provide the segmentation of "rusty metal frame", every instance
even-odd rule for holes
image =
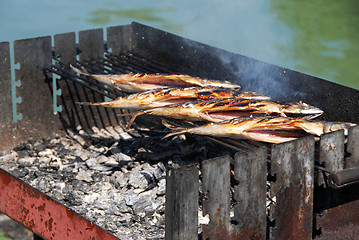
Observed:
[[[74,212],[70,209],[59,203],[22,181],[13,176],[0,168],[0,211],[4,213],[11,218],[18,222],[31,231],[45,239],[117,239],[117,238],[91,222]]]

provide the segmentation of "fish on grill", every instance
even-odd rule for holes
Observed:
[[[317,116],[322,115],[323,111],[315,107],[302,102],[285,104],[264,100],[239,99],[237,98],[228,98],[226,99],[220,99],[200,100],[192,102],[188,102],[159,107],[146,110],[142,110],[136,113],[131,113],[132,118],[128,125],[129,127],[131,125],[137,116],[144,114],[149,114],[170,117],[177,119],[183,119],[191,121],[201,121],[218,122],[238,117],[262,114],[286,116],[286,114],[294,114],[309,115],[309,114]]]
[[[314,121],[301,118],[294,118],[278,116],[269,116],[258,116],[242,117],[215,123],[211,123],[204,125],[191,128],[187,128],[176,130],[164,137],[168,137],[180,134],[186,133],[211,136],[220,137],[224,137],[236,139],[245,139],[265,142],[274,143],[279,143],[297,139],[298,138],[311,134],[317,136],[337,130],[343,129],[346,134],[349,128],[354,126],[357,124],[342,122],[336,122]]]
[[[116,74],[92,74],[85,71],[79,69],[71,65],[71,67],[74,71],[82,75],[88,76],[104,84],[106,84],[118,89],[126,92],[133,93],[154,89],[161,88],[166,88],[172,86],[187,87],[192,86],[209,87],[216,87],[234,89],[240,89],[241,86],[228,81],[214,80],[205,79],[197,77],[193,77],[188,75],[182,74],[156,74],[138,73]]]
[[[167,88],[150,90],[142,92],[131,94],[125,97],[120,97],[112,101],[103,102],[97,103],[81,102],[78,104],[84,105],[88,105],[118,108],[138,110],[159,107],[179,103],[187,102],[191,100],[204,99],[234,98],[251,99],[269,99],[269,97],[258,94],[254,92],[247,91],[241,92],[238,90],[220,88],[206,87],[188,87],[184,88]]]

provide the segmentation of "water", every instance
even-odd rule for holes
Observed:
[[[18,39],[49,35],[60,33],[126,24],[135,21],[161,29],[204,43],[264,61],[327,79],[348,86],[359,89],[359,28],[357,24],[359,20],[359,3],[355,0],[336,1],[332,0],[300,1],[270,0],[261,0],[241,1],[229,0],[225,1],[211,0],[192,1],[186,0],[180,1],[165,0],[159,1],[137,0],[132,1],[86,0],[73,1],[67,0],[55,0],[51,1],[39,0],[28,1],[22,0],[0,0],[0,41],[12,41]]]

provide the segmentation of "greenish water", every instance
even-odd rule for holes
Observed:
[[[136,21],[158,28],[201,42],[257,59],[327,79],[348,86],[359,89],[359,26],[359,2],[355,0],[336,1],[332,0],[295,1],[275,0],[257,0],[245,1],[229,0],[225,1],[213,0],[191,1],[187,0],[179,1],[164,0],[160,1],[136,0],[132,1],[56,0],[51,1],[39,0],[28,1],[24,0],[0,0],[0,41],[12,41],[18,39],[75,31],[126,24]]]

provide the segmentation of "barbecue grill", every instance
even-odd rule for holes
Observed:
[[[103,128],[122,125],[127,119],[118,115],[124,112],[120,110],[78,106],[75,102],[86,101],[98,102],[123,94],[71,71],[69,64],[81,66],[94,73],[160,72],[165,73],[182,73],[211,79],[230,80],[241,85],[244,90],[255,91],[280,101],[291,102],[302,101],[323,109],[325,113],[322,118],[329,121],[344,121],[358,123],[359,113],[356,106],[359,101],[359,91],[318,78],[219,49],[137,23],[127,25],[78,32],[78,44],[75,32],[16,41],[10,46],[8,42],[0,43],[0,76],[1,92],[0,105],[3,113],[0,118],[1,140],[0,150],[5,151],[27,141],[62,134],[69,129],[75,130],[79,127],[91,131],[92,127]],[[201,165],[202,196],[203,210],[209,217],[209,224],[203,226],[203,239],[230,238],[304,239],[353,238],[359,236],[359,197],[357,189],[359,160],[359,127],[353,127],[345,140],[343,130],[323,135],[318,143],[311,136],[287,143],[270,145],[250,141],[232,142],[215,139],[218,149],[229,148],[238,152],[233,156],[219,156],[204,161]],[[45,239],[73,237],[116,238],[106,231],[10,174],[0,169],[0,210]],[[167,170],[166,203],[166,239],[197,238],[199,176],[197,163],[189,161],[185,166],[169,166]],[[137,125],[161,127],[157,118],[145,116]],[[234,186],[234,217],[229,217],[231,181]],[[270,194],[273,202],[272,207],[266,207],[266,194]],[[20,197],[16,200],[12,191],[17,191]],[[15,60],[12,67],[10,59]]]

